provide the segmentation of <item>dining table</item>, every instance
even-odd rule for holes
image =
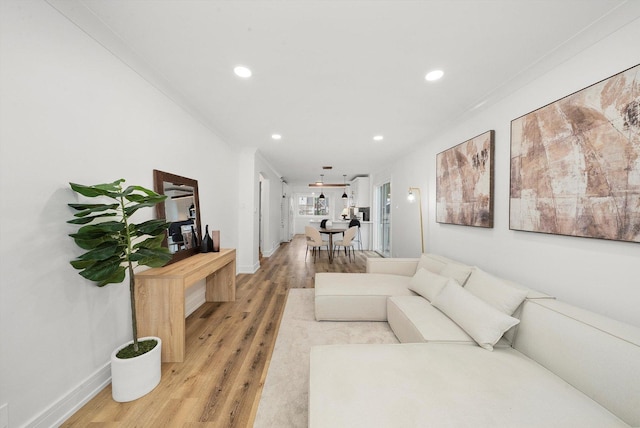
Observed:
[[[343,233],[347,230],[343,228],[319,228],[319,232],[322,234],[328,234],[329,236],[329,263],[333,263],[333,236],[334,234]]]

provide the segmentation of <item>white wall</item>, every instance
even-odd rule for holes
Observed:
[[[392,233],[393,257],[418,257],[420,250],[417,207],[408,203],[406,198],[408,186],[421,186],[425,216],[425,243],[427,252],[437,252],[484,268],[489,271],[544,291],[568,302],[640,327],[640,284],[638,274],[640,266],[640,244],[550,235],[509,230],[510,121],[529,112],[628,68],[640,63],[640,21],[636,20],[523,88],[498,102],[489,108],[461,121],[446,133],[425,143],[422,147],[398,161],[385,170],[371,175],[374,182],[383,174],[391,174],[393,208]],[[487,229],[439,224],[435,222],[435,154],[491,129],[495,129],[495,184],[494,229]]]
[[[238,155],[212,133],[43,1],[2,1],[0,33],[0,217],[0,405],[8,403],[10,427],[18,427],[30,422],[50,426],[67,410],[109,380],[108,360],[111,350],[131,337],[127,286],[113,284],[101,289],[79,276],[68,263],[81,252],[67,235],[77,228],[64,223],[73,214],[66,204],[74,201],[75,196],[68,186],[69,181],[90,184],[124,178],[131,183],[153,188],[152,169],[158,169],[198,179],[203,223],[221,231],[222,247],[236,247],[238,233],[237,180]],[[156,215],[149,210],[139,218]]]
[[[241,150],[239,157],[239,188],[238,192],[239,208],[239,247],[237,253],[237,268],[240,273],[255,273],[259,268],[259,214],[260,204],[259,197],[260,181],[263,180],[263,236],[265,243],[262,249],[264,256],[268,257],[273,254],[280,244],[280,235],[281,213],[280,205],[281,193],[281,183],[280,176],[255,148],[246,148]]]
[[[256,148],[247,148],[240,151],[239,157],[238,174],[239,172],[238,195],[239,206],[238,219],[239,226],[238,235],[239,246],[237,250],[237,270],[242,273],[254,273],[259,267],[258,244],[258,192],[259,188],[258,183],[259,178],[256,168]]]
[[[263,197],[262,202],[263,216],[262,223],[263,233],[262,252],[264,257],[270,257],[278,248],[281,241],[281,223],[282,183],[281,179],[282,175],[272,167],[266,159],[258,152],[256,155],[256,171],[263,181]]]

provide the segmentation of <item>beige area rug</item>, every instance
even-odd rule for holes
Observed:
[[[308,427],[309,354],[311,347],[316,345],[331,344],[368,343],[399,343],[387,322],[317,322],[314,317],[314,289],[290,289],[272,355],[254,424],[256,428]]]

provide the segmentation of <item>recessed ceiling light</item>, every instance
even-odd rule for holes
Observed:
[[[435,81],[440,79],[444,74],[445,73],[441,70],[434,70],[426,74],[425,79],[428,81]]]
[[[272,134],[271,137],[274,140],[279,140],[283,137],[279,134]]]
[[[377,135],[373,137],[373,140],[376,141],[381,141],[385,138],[381,135]]]
[[[236,66],[234,69],[234,73],[238,76],[244,78],[246,78],[251,77],[252,73],[250,69],[244,66]]]

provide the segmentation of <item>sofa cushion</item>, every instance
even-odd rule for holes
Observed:
[[[434,273],[438,273],[442,271],[442,269],[446,266],[447,262],[438,259],[431,254],[423,253],[418,261],[417,270],[425,269]]]
[[[416,272],[420,258],[392,258],[370,257],[366,257],[366,273],[388,274],[392,274],[412,277]]]
[[[386,303],[387,297],[397,295],[415,295],[408,287],[411,276],[365,273],[316,273],[315,278],[315,315],[317,320],[346,321],[387,321]]]
[[[475,346],[462,346],[454,344],[426,343],[422,344],[401,344],[333,345],[312,347],[310,359],[309,428],[362,427],[436,427],[440,428],[479,427],[569,427],[592,428],[627,426],[615,416],[564,381],[535,362],[511,348],[498,349],[490,354]]]
[[[472,267],[466,265],[455,263],[449,263],[438,273],[443,276],[452,278],[456,280],[463,287],[468,278],[471,273]]]
[[[400,342],[405,343],[423,343],[427,342],[440,343],[453,343],[477,346],[476,342],[465,331],[442,312],[420,296],[396,296],[387,298],[387,314],[389,325]],[[502,338],[493,347],[510,347],[511,343]]]
[[[449,282],[433,301],[432,305],[439,309],[456,323],[482,347],[488,350],[492,350],[494,345],[508,329],[519,323],[519,320],[501,312],[455,283]]]
[[[512,315],[527,296],[527,292],[509,285],[498,278],[483,271],[479,267],[474,267],[465,285],[465,289],[497,309],[508,315]]]
[[[427,300],[420,296],[394,296],[387,299],[387,313],[389,325],[400,342],[405,343],[443,342],[476,345],[475,341],[459,326],[439,310],[430,304]]]
[[[442,290],[448,281],[453,280],[451,279],[434,273],[421,267],[409,282],[408,288],[430,301]]]
[[[452,259],[436,253],[428,253],[429,257],[430,257],[435,260],[438,260],[445,263],[445,264],[452,263],[456,263],[463,264],[457,260]]]
[[[617,415],[631,426],[640,427],[640,342],[640,329],[553,299],[526,300],[522,308],[521,321],[514,342],[514,348],[536,361],[542,366],[553,372]]]

